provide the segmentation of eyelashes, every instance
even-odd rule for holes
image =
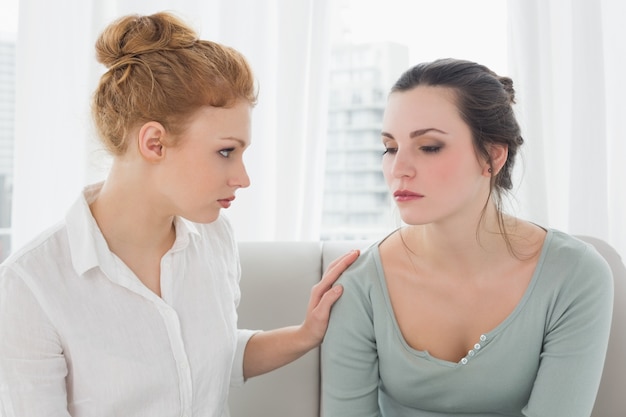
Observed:
[[[435,153],[439,152],[442,148],[442,146],[424,146],[420,148],[423,152],[428,153]]]
[[[429,154],[434,154],[440,152],[443,147],[438,145],[436,146],[423,146],[419,148],[422,152]],[[398,149],[399,148],[387,147],[382,154],[383,156],[389,154],[393,155],[397,153]]]
[[[225,148],[227,149],[222,149],[217,152],[222,156],[222,157],[227,158],[229,157],[231,153],[236,149],[234,148]]]

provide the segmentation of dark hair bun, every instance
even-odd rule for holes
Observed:
[[[505,90],[508,94],[510,103],[514,104],[515,102],[515,91],[513,85],[513,81],[511,78],[504,76],[500,76],[499,79],[500,82],[503,86]]]

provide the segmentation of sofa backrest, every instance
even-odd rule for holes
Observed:
[[[607,354],[601,382],[593,411],[592,417],[626,417],[626,397],[625,393],[626,381],[626,268],[622,259],[615,249],[604,241],[593,237],[585,236],[577,236],[581,239],[594,245],[597,250],[608,262],[613,273],[614,281],[614,295],[613,318]]]
[[[311,288],[320,278],[330,262],[351,249],[365,249],[372,241],[327,241],[323,242],[241,242],[239,246],[242,268],[241,290],[242,297],[239,309],[239,327],[253,329],[270,329],[299,323],[303,319]],[[319,349],[315,349],[298,360],[271,373],[251,379],[242,387],[231,388],[229,403],[231,417],[269,416],[276,417],[320,417],[320,388]],[[626,417],[626,396],[623,391],[626,383],[626,269],[618,253],[604,241],[590,237],[578,237],[593,244],[609,263],[613,271],[615,286],[614,316],[606,363],[600,388],[592,417]]]
[[[298,324],[304,317],[311,288],[322,276],[321,251],[321,242],[311,242],[281,243],[277,242],[244,242],[239,244],[242,272],[242,276],[240,284],[242,296],[239,308],[239,328],[266,330],[284,326]],[[282,417],[280,416],[319,417],[319,391],[320,387],[319,366],[319,353],[316,349],[294,362],[273,372],[248,380],[243,387],[231,387],[229,403],[231,417],[265,416]]]
[[[241,288],[242,297],[239,309],[239,327],[251,329],[271,329],[300,323],[304,318],[311,289],[319,280],[328,264],[336,258],[352,249],[363,249],[367,241],[339,241],[335,242],[241,242],[239,248],[242,269]],[[229,403],[231,417],[269,416],[276,417],[319,417],[320,377],[319,349],[315,349],[296,361],[271,373],[250,379],[244,386],[231,388]]]

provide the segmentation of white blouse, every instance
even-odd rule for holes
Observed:
[[[221,416],[225,413],[229,384],[243,384],[243,350],[253,331],[237,330],[237,307],[240,297],[239,287],[240,269],[237,248],[229,223],[223,216],[207,226],[176,218],[176,242],[161,260],[161,298],[145,287],[126,265],[110,251],[87,206],[98,194],[101,183],[87,188],[70,210],[64,221],[47,231],[4,262],[0,268],[0,417],[42,416],[107,417]]]

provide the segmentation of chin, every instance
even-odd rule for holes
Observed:
[[[414,213],[400,213],[400,217],[403,223],[408,225],[415,226],[431,223],[436,219],[428,217],[421,215],[417,215]]]

